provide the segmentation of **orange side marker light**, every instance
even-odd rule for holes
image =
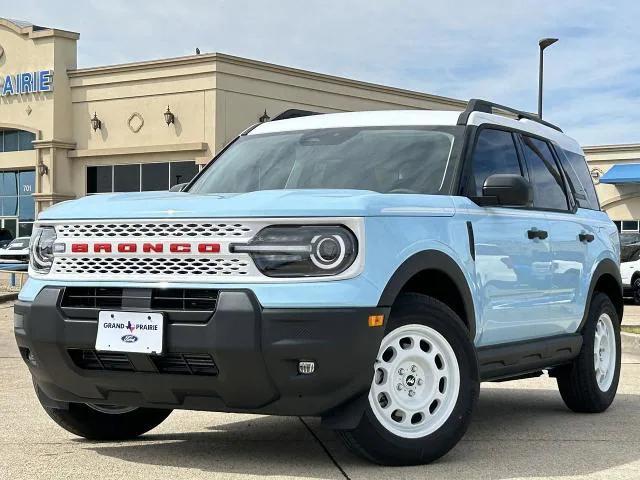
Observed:
[[[384,322],[384,315],[370,315],[368,318],[368,326],[371,327],[378,327],[383,326]]]

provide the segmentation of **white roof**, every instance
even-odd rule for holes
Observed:
[[[302,130],[333,128],[391,126],[403,126],[456,125],[461,112],[457,111],[407,110],[385,110],[383,111],[369,111],[338,113],[315,115],[263,123],[249,132],[250,135]],[[583,155],[582,150],[577,142],[570,137],[556,130],[534,121],[524,119],[518,120],[499,115],[480,112],[474,112],[469,116],[468,125],[495,124],[530,132],[552,140],[566,150]]]
[[[450,125],[456,125],[460,112],[452,111],[406,110],[396,111],[387,110],[383,111],[369,111],[338,113],[306,116],[291,119],[268,122],[260,125],[249,133],[253,134],[274,133],[287,131],[330,128],[363,127],[388,126]]]
[[[467,125],[479,125],[489,123],[529,132],[549,139],[555,142],[562,148],[580,155],[584,155],[580,146],[574,139],[559,131],[534,121],[526,119],[517,120],[500,115],[477,112],[473,112],[470,116]]]

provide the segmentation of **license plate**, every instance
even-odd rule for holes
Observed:
[[[129,312],[125,311],[101,311],[99,315],[98,328],[95,348],[99,351],[107,351],[158,354],[162,354],[164,318],[162,313]]]

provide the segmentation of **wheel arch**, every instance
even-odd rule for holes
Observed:
[[[426,250],[415,254],[406,259],[397,269],[391,277],[384,289],[378,303],[379,307],[388,307],[392,306],[399,294],[405,292],[423,293],[434,297],[446,304],[459,315],[469,330],[470,338],[474,340],[476,333],[476,319],[472,293],[467,280],[460,266],[452,257],[441,251],[435,250]]]
[[[581,331],[587,320],[590,305],[594,292],[601,292],[608,295],[614,305],[620,321],[622,321],[624,307],[623,296],[623,289],[619,266],[612,260],[608,258],[601,261],[596,268],[592,276],[585,305],[585,309],[579,329]]]

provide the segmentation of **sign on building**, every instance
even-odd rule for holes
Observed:
[[[39,70],[41,71],[19,73],[14,75],[5,75],[0,77],[0,81],[2,81],[2,86],[0,90],[0,96],[22,95],[22,94],[46,92],[53,91],[53,70]]]

